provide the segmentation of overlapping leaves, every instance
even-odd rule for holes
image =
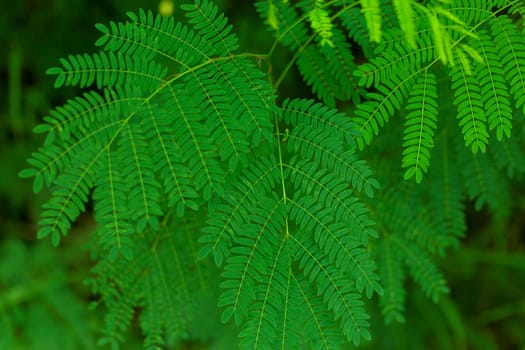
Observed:
[[[224,174],[245,162],[250,142],[255,145],[271,135],[270,117],[272,92],[250,56],[235,54],[238,40],[224,16],[217,13],[217,8],[210,1],[198,1],[191,5],[184,5],[190,26],[150,13],[129,14],[130,22],[96,26],[103,34],[96,44],[104,49],[99,53],[71,56],[61,61],[62,67],[50,68],[49,73],[57,76],[56,86],[75,85],[94,89],[54,110],[35,131],[48,133],[45,145],[29,161],[33,167],[22,172],[22,176],[35,176],[35,190],[40,191],[43,185],[56,187],[42,215],[39,237],[51,236],[56,245],[84,207],[90,192],[94,187],[98,222],[102,222],[101,239],[114,256],[119,251],[128,256],[124,236],[132,232],[141,232],[148,226],[155,229],[167,208],[174,207],[180,217],[187,208],[197,209],[200,198],[209,198],[213,192],[222,193]],[[163,195],[167,197],[166,205],[161,205]]]
[[[263,148],[267,152],[226,191],[225,200],[212,206],[205,236],[200,240],[204,245],[201,255],[213,254],[217,263],[226,262],[222,276],[225,280],[221,286],[227,290],[220,296],[219,305],[224,307],[223,321],[234,318],[237,323],[249,319],[241,335],[241,344],[253,346],[277,347],[277,322],[292,322],[291,328],[299,329],[302,318],[282,319],[282,313],[288,314],[290,305],[308,302],[313,313],[306,318],[325,318],[318,300],[306,298],[299,293],[287,294],[298,279],[308,281],[322,298],[325,312],[332,311],[334,319],[340,319],[343,333],[355,344],[369,337],[368,324],[360,294],[371,297],[374,292],[381,293],[375,263],[370,258],[366,248],[370,237],[377,237],[365,206],[355,193],[361,191],[371,197],[378,186],[367,165],[355,156],[355,125],[343,114],[306,100],[285,101],[276,118],[287,126],[274,137],[274,146]]]

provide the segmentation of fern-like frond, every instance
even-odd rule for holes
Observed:
[[[192,168],[193,172],[189,169],[187,159],[188,155],[182,156],[180,144],[183,137],[177,137],[173,130],[181,126],[173,120],[179,120],[177,115],[166,111],[153,105],[149,105],[146,114],[147,116],[141,126],[149,142],[150,153],[153,156],[151,160],[156,167],[156,172],[168,198],[167,206],[176,208],[176,212],[179,217],[183,215],[185,208],[197,210],[198,205],[195,201],[198,197],[195,187],[199,188],[199,185],[195,186],[192,182],[192,175],[201,170],[200,166],[202,163]],[[187,132],[199,133],[198,123],[196,127]],[[193,150],[189,148],[188,153],[194,156]],[[197,147],[203,148],[202,141]],[[188,114],[180,114],[184,119]],[[189,122],[185,125],[189,129]],[[217,176],[216,181],[221,181]],[[178,98],[184,95],[179,94]]]
[[[475,25],[478,23],[486,21],[491,15],[491,9],[494,7],[500,7],[504,6],[499,0],[495,1],[490,0],[481,2],[474,0],[456,0],[446,5],[447,9],[456,17],[461,19],[466,25],[470,26]],[[498,1],[501,4],[497,4]]]
[[[409,168],[405,171],[404,178],[409,179],[415,177],[416,182],[420,183],[423,178],[423,173],[427,173],[430,163],[430,151],[433,146],[434,132],[437,126],[437,117],[438,111],[436,85],[434,73],[424,72],[412,88],[406,106],[407,112],[404,131],[403,155],[402,168]]]
[[[465,234],[465,199],[474,201],[477,210],[486,205],[499,215],[509,213],[509,187],[501,173],[516,177],[525,173],[521,136],[509,138],[525,109],[525,46],[518,16],[523,13],[521,1],[492,0],[481,3],[474,0],[420,2],[404,0],[314,1],[257,0],[255,6],[277,39],[267,55],[238,52],[239,40],[225,16],[211,0],[196,0],[183,3],[181,20],[148,12],[129,13],[126,22],[95,26],[102,33],[96,44],[101,52],[68,56],[47,72],[55,77],[55,87],[73,86],[88,90],[51,111],[34,131],[47,135],[43,146],[33,154],[21,176],[34,178],[34,191],[51,188],[51,197],[43,207],[38,238],[50,236],[56,246],[92,198],[98,230],[93,241],[93,254],[98,260],[90,283],[107,311],[100,344],[118,349],[128,328],[137,323],[144,336],[144,348],[174,348],[191,333],[203,300],[216,302],[207,280],[214,278],[222,290],[217,295],[223,324],[233,320],[240,329],[240,349],[341,349],[347,340],[357,346],[371,337],[365,300],[378,293],[380,309],[387,323],[404,321],[405,279],[411,276],[427,296],[437,301],[449,288],[432,258],[443,254]],[[294,64],[319,101],[287,98],[278,105],[278,88]],[[293,52],[290,59],[273,83],[272,69],[260,71],[262,59],[270,66],[280,43]],[[364,150],[379,172],[375,173],[358,149]],[[499,142],[487,152],[489,136],[494,134]],[[221,272],[208,266],[210,254]],[[379,131],[389,121],[388,132]],[[341,105],[349,114],[334,109]]]
[[[145,347],[160,346],[173,346],[187,335],[190,323],[199,308],[199,298],[203,298],[210,288],[205,281],[206,277],[203,273],[203,265],[197,261],[195,250],[194,223],[198,223],[197,216],[183,220],[176,218],[169,226],[177,228],[175,233],[167,231],[165,227],[156,232],[147,229],[141,238],[133,237],[134,256],[132,261],[121,255],[115,259],[109,256],[102,256],[94,270],[95,276],[90,282],[95,293],[101,294],[101,300],[108,310],[100,344],[108,344],[117,349],[122,341],[124,332],[131,322],[137,308],[141,307],[140,324],[145,337],[144,342]]]
[[[225,191],[224,198],[210,206],[210,217],[204,230],[202,256],[213,253],[217,263],[227,260],[222,276],[225,280],[221,286],[227,290],[220,296],[219,305],[224,306],[223,322],[233,317],[238,324],[245,319],[249,320],[242,333],[241,348],[278,347],[276,322],[294,309],[288,306],[283,310],[283,302],[289,297],[283,293],[283,285],[291,285],[290,259],[300,261],[300,271],[296,271],[292,263],[293,277],[309,276],[312,269],[322,269],[325,273],[309,277],[310,284],[314,282],[325,304],[325,310],[332,310],[336,319],[342,318],[343,329],[349,340],[358,343],[362,338],[369,338],[367,316],[362,308],[361,294],[371,297],[373,293],[382,293],[375,265],[366,248],[370,238],[377,237],[366,208],[353,191],[364,191],[371,196],[378,185],[366,163],[358,159],[355,153],[355,126],[345,115],[308,100],[291,100],[284,103],[275,120],[286,130],[277,132],[274,139],[275,146],[261,149],[268,153],[263,159],[241,173],[239,180]],[[350,315],[334,307],[336,300],[343,300]],[[315,301],[307,301],[314,318],[319,311]]]
[[[210,198],[212,191],[222,191],[221,183],[223,182],[224,173],[224,169],[220,166],[215,154],[216,146],[212,141],[210,131],[203,122],[206,116],[205,111],[197,107],[190,96],[190,92],[191,85],[187,87],[175,85],[168,85],[166,93],[169,93],[169,100],[174,106],[169,110],[163,109],[162,113],[167,113],[174,125],[171,132],[173,138],[171,142],[174,143],[177,150],[182,156],[182,160],[191,171],[193,183],[196,189],[203,190],[203,194],[205,198]]]
[[[360,0],[361,10],[366,22],[370,37],[371,42],[380,42],[382,34],[381,25],[382,21],[381,14],[381,9],[379,0]]]
[[[241,348],[251,349],[284,347],[282,340],[279,344],[277,336],[279,330],[276,327],[280,315],[285,306],[284,301],[288,296],[283,289],[284,284],[289,281],[290,275],[290,258],[286,248],[288,241],[288,237],[282,235],[277,237],[273,236],[268,242],[272,241],[275,250],[274,258],[269,262],[265,282],[260,285],[255,291],[259,296],[257,299],[261,301],[251,307],[251,317],[244,329],[240,334],[241,340],[240,344]],[[282,334],[286,337],[286,331]],[[291,310],[286,310],[287,313]]]
[[[391,239],[388,236],[383,238],[382,242],[377,246],[376,257],[383,286],[384,292],[380,299],[381,310],[387,324],[394,322],[405,323],[404,313],[405,309],[405,292],[403,284],[405,279],[405,274],[402,262],[400,251],[393,246]]]
[[[406,36],[407,41],[410,47],[415,48],[416,46],[416,31],[415,26],[414,11],[411,4],[411,0],[394,0],[393,3],[399,23],[401,29],[402,29]]]
[[[207,226],[203,228],[203,232],[207,233],[199,240],[203,244],[200,254],[201,258],[213,252],[215,263],[219,266],[221,266],[225,258],[229,256],[229,251],[233,241],[238,233],[242,231],[242,227],[249,222],[252,209],[260,198],[270,191],[279,183],[280,177],[278,165],[277,161],[272,158],[267,158],[255,163],[243,173],[243,180],[235,183],[233,189],[227,189],[224,197],[228,199],[228,203],[218,203],[212,202],[210,206],[210,218],[207,222]]]
[[[187,12],[186,15],[189,19],[189,23],[197,30],[202,37],[210,43],[214,51],[214,54],[219,56],[230,55],[238,48],[238,39],[236,35],[232,33],[232,26],[228,24],[228,21],[224,14],[219,12],[216,5],[212,2],[207,0],[197,0],[192,4],[184,4],[180,7]]]
[[[434,47],[427,37],[421,37],[418,41],[418,48],[414,49],[407,44],[404,39],[404,33],[399,30],[391,30],[384,33],[384,38],[374,51],[376,56],[360,66],[355,72],[355,76],[358,77],[360,86],[370,87],[372,86],[377,87],[391,80],[399,81],[406,77],[419,72],[425,63],[430,63],[434,58]]]
[[[523,34],[506,14],[500,16],[496,16],[489,21],[491,32],[506,79],[510,87],[510,93],[513,95],[516,107],[521,109],[525,114],[525,44],[523,41]]]
[[[351,283],[345,275],[340,273],[332,264],[325,260],[318,258],[319,254],[318,248],[307,243],[310,240],[303,241],[304,237],[297,237],[291,236],[291,240],[297,247],[297,255],[300,256],[299,263],[300,268],[303,269],[310,282],[315,282],[317,293],[323,295],[323,300],[334,313],[336,319],[340,319],[343,332],[354,345],[359,345],[362,339],[370,339],[368,316],[365,312],[359,294],[355,293]]]
[[[126,181],[127,198],[130,204],[128,208],[133,219],[136,232],[141,233],[146,226],[150,225],[155,229],[159,229],[159,217],[163,214],[160,205],[160,184],[157,180],[155,174],[155,166],[151,159],[148,142],[140,125],[133,124],[128,126],[122,133],[121,143],[119,145],[122,150],[122,175]]]
[[[278,41],[293,50],[297,50],[294,58],[301,74],[307,83],[325,104],[334,107],[336,100],[348,100],[359,101],[362,92],[356,85],[353,74],[356,67],[350,45],[344,33],[334,21],[329,4],[323,1],[313,2],[300,2],[294,6],[291,2],[270,1],[258,1],[257,6],[260,15],[267,19],[271,8],[273,27]],[[312,29],[309,34],[305,22],[309,22]],[[298,16],[298,11],[304,13],[304,17]]]
[[[300,72],[307,84],[311,86],[312,91],[326,104],[331,107],[335,107],[335,103],[336,99],[342,99],[345,93],[337,83],[338,80],[329,67],[325,57],[317,48],[316,45],[310,44],[300,52],[297,64]]]
[[[417,190],[416,184],[410,183],[405,183],[398,186],[393,190],[382,193],[380,201],[371,205],[371,215],[374,221],[381,225],[383,230],[394,233],[401,236],[405,239],[416,244],[419,248],[431,254],[443,253],[444,249],[448,247],[450,240],[447,232],[439,231],[434,224],[433,226],[432,213],[421,210],[420,207],[424,207],[425,199],[421,198]]]
[[[81,212],[85,210],[85,205],[88,201],[89,192],[95,181],[95,170],[102,157],[102,152],[87,148],[80,153],[83,160],[79,160],[75,167],[71,167],[57,178],[53,183],[57,186],[52,195],[51,199],[43,205],[43,210],[38,223],[40,228],[37,235],[38,238],[51,237],[53,245],[57,246],[63,236],[66,236],[71,226],[71,222],[75,221]]]
[[[307,342],[303,333],[305,323],[310,313],[305,313],[303,307],[309,300],[303,298],[303,292],[298,285],[298,282],[294,274],[290,263],[282,269],[285,274],[279,287],[282,292],[282,313],[278,313],[279,317],[277,318],[276,327],[277,336],[275,348],[283,350],[298,350],[302,348],[302,344]]]
[[[390,117],[394,115],[395,111],[400,109],[409,92],[409,89],[414,79],[414,74],[406,76],[402,74],[397,81],[395,79],[387,81],[382,85],[377,87],[377,92],[368,92],[366,95],[367,101],[358,105],[354,113],[355,115],[352,120],[357,124],[362,135],[357,140],[360,149],[363,149],[365,145],[370,144],[374,136],[378,135],[380,126],[381,128],[389,121]]]
[[[486,116],[479,82],[475,76],[469,75],[467,73],[462,65],[457,65],[450,70],[451,79],[455,97],[454,102],[458,109],[457,117],[465,142],[465,146],[470,147],[473,153],[481,152],[485,154],[489,136],[486,123]]]
[[[402,257],[410,270],[413,277],[419,284],[425,294],[435,302],[437,302],[441,294],[448,293],[449,290],[446,284],[444,277],[434,264],[429,258],[426,253],[420,250],[417,246],[398,236],[391,236],[392,244],[396,250],[399,250]]]
[[[343,182],[340,178],[329,173],[317,170],[315,163],[302,160],[298,161],[292,159],[289,165],[285,164],[287,174],[296,187],[301,195],[313,195],[316,201],[323,203],[328,207],[336,207],[332,214],[335,220],[341,222],[345,222],[348,228],[365,247],[368,243],[369,237],[377,238],[377,234],[373,227],[373,222],[367,217],[367,210],[353,194],[347,183]],[[312,184],[316,184],[315,188]]]
[[[100,293],[103,297],[103,301],[107,309],[104,319],[104,327],[102,331],[102,337],[99,341],[99,345],[107,345],[114,349],[119,349],[119,344],[124,341],[123,331],[130,325],[135,312],[134,308],[138,305],[141,297],[142,275],[139,273],[142,272],[141,266],[145,265],[145,254],[136,254],[132,263],[123,258],[116,261],[109,261],[99,263],[94,270],[95,274],[99,274],[99,278],[88,280],[94,293]]]
[[[507,176],[511,178],[518,178],[525,173],[525,158],[522,151],[523,145],[522,137],[519,135],[513,135],[510,139],[491,144],[491,148],[490,150],[499,170],[506,172]]]
[[[454,147],[452,147],[451,142],[450,132],[447,130],[436,138],[436,146],[433,153],[434,161],[434,165],[429,174],[428,178],[429,186],[429,202],[432,222],[437,231],[439,236],[445,237],[449,237],[449,243],[447,244],[455,247],[459,245],[458,239],[464,237],[466,230],[464,196],[462,188],[460,165],[457,158],[453,154]]]
[[[300,276],[296,276],[296,274],[292,274],[293,281],[294,285],[298,291],[299,296],[298,305],[302,310],[301,315],[306,309],[305,316],[305,321],[302,326],[303,328],[301,333],[305,343],[309,343],[312,348],[316,348],[337,349],[341,348],[344,339],[339,333],[338,326],[328,311],[322,299],[316,292],[306,277]]]
[[[344,225],[332,223],[332,219],[326,209],[323,210],[323,206],[316,205],[311,197],[304,196],[299,200],[290,199],[291,208],[290,213],[290,218],[295,221],[302,231],[307,232],[313,232],[315,242],[323,249],[331,261],[335,264],[337,268],[349,274],[351,280],[355,282],[355,287],[360,293],[365,291],[367,296],[371,297],[374,291],[381,294],[382,289],[378,282],[378,277],[375,273],[376,266],[374,262],[369,259],[368,253],[359,241],[348,234],[348,229]]]
[[[66,59],[60,59],[62,66],[48,69],[47,74],[56,75],[55,88],[59,88],[63,86],[78,86],[82,88],[89,87],[95,85],[99,89],[106,87],[131,85],[140,83],[142,88],[149,89],[154,89],[161,85],[167,72],[167,68],[154,61],[145,59],[134,59],[128,55],[124,55],[119,52],[101,52],[90,55],[86,54],[80,55],[71,55]]]
[[[221,316],[224,323],[234,316],[235,321],[238,325],[248,314],[249,307],[256,298],[257,291],[256,282],[260,280],[265,280],[264,276],[268,274],[270,269],[267,262],[268,256],[281,255],[281,248],[277,251],[269,250],[277,237],[281,236],[280,232],[285,226],[285,210],[282,201],[262,200],[257,211],[252,214],[253,224],[244,225],[242,235],[236,236],[236,245],[231,250],[233,255],[228,259],[222,275],[226,280],[220,284],[222,288],[229,289],[222,294],[219,300],[219,306],[227,306]],[[264,298],[262,302],[268,302]],[[277,256],[275,262],[279,261]]]
[[[337,28],[333,28],[331,37],[332,45],[325,45],[320,48],[321,53],[324,55],[327,63],[327,68],[337,79],[328,83],[338,87],[333,90],[341,90],[341,96],[335,96],[339,99],[344,101],[350,99],[355,103],[359,103],[361,96],[364,92],[357,84],[354,73],[357,68],[350,44],[349,43],[342,32]]]
[[[351,148],[355,148],[355,138],[359,136],[356,125],[345,113],[339,113],[335,110],[311,100],[296,99],[292,100],[286,99],[282,104],[282,111],[283,109],[282,119],[288,124],[296,125],[301,124],[309,125],[310,127],[327,132],[331,132],[339,137],[342,136],[346,144]]]
[[[96,188],[93,194],[93,198],[95,202],[96,219],[99,224],[98,234],[99,236],[99,243],[108,253],[109,259],[114,260],[121,254],[130,261],[133,256],[133,242],[130,233],[129,227],[131,219],[128,212],[125,204],[127,200],[127,194],[125,182],[122,173],[122,160],[107,150],[105,156],[104,162],[106,171],[101,171],[100,175],[97,180]]]
[[[344,179],[347,183],[352,185],[357,191],[364,191],[368,196],[373,197],[375,188],[376,190],[379,186],[378,182],[372,178],[373,172],[364,161],[358,159],[356,155],[355,149],[344,151],[341,143],[336,142],[339,141],[331,137],[330,134],[323,134],[315,131],[315,129],[307,127],[297,127],[294,133],[288,135],[288,150],[295,152],[299,152],[304,158],[313,159],[317,162],[322,162],[323,165]]]
[[[90,91],[53,111],[35,131],[48,133],[45,145],[29,162],[33,168],[23,171],[21,175],[35,177],[34,190],[54,184],[62,186],[60,197],[56,192],[43,215],[41,237],[51,235],[56,245],[83,207],[92,188],[102,184],[105,189],[115,189],[116,183],[94,181],[110,171],[109,159],[122,166],[120,177],[127,188],[126,195],[118,194],[128,204],[118,205],[97,194],[100,201],[96,206],[109,221],[115,211],[127,212],[126,232],[142,232],[148,225],[158,229],[160,219],[167,208],[175,207],[177,215],[182,216],[186,208],[197,210],[200,197],[208,199],[214,192],[222,193],[225,174],[240,165],[245,166],[252,141],[255,146],[265,139],[271,139],[271,113],[275,110],[272,91],[250,55],[236,55],[237,39],[223,14],[210,1],[197,1],[192,5],[185,5],[190,27],[168,18],[141,11],[137,14],[129,14],[130,22],[97,26],[103,35],[97,42],[105,51],[91,55],[77,55],[61,61],[63,67],[50,69],[49,73],[56,75],[56,84],[98,88],[103,92]],[[102,233],[109,249],[115,254],[109,243],[111,236],[116,246],[121,246],[121,232],[114,235]],[[167,206],[158,204],[165,196]]]
[[[490,2],[496,3],[495,6],[502,7],[506,6],[506,5],[510,7],[509,12],[513,14],[517,14],[521,16],[523,18],[525,18],[525,7],[523,1],[519,0],[520,1],[512,1],[498,0],[494,0]]]
[[[263,138],[270,139],[271,124],[269,120],[271,115],[273,95],[270,91],[270,87],[264,79],[264,74],[257,69],[249,57],[234,56],[234,52],[238,47],[238,37],[232,33],[232,26],[227,24],[227,20],[223,13],[218,14],[217,6],[207,0],[196,1],[194,5],[182,5],[183,10],[189,11],[187,16],[203,38],[210,41],[215,50],[215,55],[231,57],[223,63],[219,60],[212,62],[212,69],[219,71],[217,84],[225,89],[224,94],[228,96],[232,115],[240,124],[240,128],[245,130],[249,136],[253,136],[253,140],[257,145]]]
[[[358,43],[367,58],[371,56],[373,51],[372,45],[370,40],[369,33],[367,29],[364,17],[360,15],[360,10],[356,8],[350,8],[341,13],[340,17],[343,25],[347,31],[349,36],[357,43]]]
[[[464,150],[458,150],[458,156],[459,162],[463,165],[461,168],[464,183],[469,199],[475,201],[475,206],[476,210],[480,210],[483,206],[488,205],[495,213],[508,212],[508,200],[505,199],[509,194],[506,184],[502,179],[493,160],[486,154],[473,154]]]
[[[512,110],[509,98],[509,94],[501,62],[498,53],[498,48],[485,31],[478,32],[479,40],[474,42],[473,46],[480,54],[483,59],[484,63],[476,66],[475,72],[481,87],[481,94],[483,99],[485,112],[486,113],[489,130],[495,130],[496,134],[497,140],[501,141],[505,138],[510,138],[512,126]]]
[[[320,38],[319,42],[321,46],[327,45],[331,47],[335,46],[331,39],[333,35],[333,24],[328,11],[322,7],[326,6],[324,0],[316,0],[313,8],[308,12],[308,16],[311,26],[314,31]]]
[[[75,153],[85,148],[91,148],[95,140],[99,143],[110,140],[110,135],[119,129],[118,116],[124,111],[136,108],[143,100],[140,96],[140,89],[130,89],[123,93],[126,97],[121,97],[117,94],[105,91],[104,97],[95,92],[86,93],[81,97],[70,100],[63,106],[59,106],[43,119],[47,122],[36,127],[34,132],[47,134],[45,145],[32,155],[28,161],[33,167],[23,171],[21,177],[34,177],[33,191],[40,192],[44,186],[50,186],[55,180],[61,170],[70,166]]]
[[[262,18],[266,19],[270,18],[269,16],[271,13],[271,18],[270,23],[272,28],[275,32],[276,37],[279,42],[293,50],[301,47],[308,39],[308,32],[307,27],[304,22],[300,20],[296,10],[291,2],[287,1],[263,0],[256,1],[256,7],[259,14]]]

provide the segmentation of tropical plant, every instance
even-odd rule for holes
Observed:
[[[78,86],[86,91],[51,111],[35,132],[47,134],[43,145],[29,160],[30,166],[20,176],[34,178],[34,192],[50,187],[52,196],[42,209],[38,238],[50,237],[56,247],[92,198],[98,230],[91,249],[97,260],[90,283],[107,310],[101,343],[118,349],[135,313],[139,313],[145,348],[163,347],[187,338],[200,305],[215,281],[209,255],[221,271],[219,305],[224,323],[233,319],[240,328],[241,349],[337,349],[348,341],[356,345],[372,337],[366,304],[378,302],[386,322],[404,322],[406,276],[411,276],[426,295],[436,302],[449,288],[435,262],[465,234],[465,199],[474,200],[478,209],[486,206],[499,216],[508,211],[509,181],[525,172],[522,125],[525,102],[525,49],[522,20],[525,5],[520,1],[438,1],[256,0],[256,9],[275,37],[275,44],[267,54],[244,52],[229,21],[210,0],[196,0],[182,5],[186,20],[141,11],[129,13],[127,22],[98,24],[100,52],[67,56],[47,72],[55,77],[55,87]],[[283,97],[279,88],[294,64],[317,99]],[[291,59],[278,72],[272,58],[282,45],[291,51]]]

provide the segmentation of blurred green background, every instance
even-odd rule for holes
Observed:
[[[38,242],[35,237],[39,208],[48,193],[33,194],[30,182],[19,179],[16,174],[24,167],[27,156],[40,145],[42,139],[32,134],[32,129],[52,106],[61,104],[79,92],[73,89],[53,90],[53,79],[45,75],[46,69],[57,64],[59,58],[71,53],[93,52],[97,34],[94,23],[125,19],[125,12],[140,8],[158,10],[159,0],[21,0],[0,3],[0,42],[2,49],[0,56],[0,149],[0,349],[94,349],[100,335],[98,330],[103,318],[103,307],[88,311],[89,304],[97,299],[84,283],[92,264],[87,246],[95,225],[89,212],[84,214],[58,249],[52,248],[49,241]],[[495,218],[484,212],[469,211],[467,218],[469,230],[461,248],[440,261],[440,266],[449,280],[451,294],[436,305],[423,297],[410,281],[407,286],[407,323],[386,327],[372,301],[373,341],[362,348],[375,349],[525,349],[525,192],[522,185],[517,183],[510,216]],[[216,0],[217,5],[228,14],[240,38],[243,51],[267,53],[273,41],[270,34],[258,19],[251,1]],[[203,330],[204,336],[181,343],[178,349],[230,349],[235,347],[237,334],[233,328],[220,326],[217,320],[209,321],[201,326],[215,329]],[[282,95],[307,95],[304,83],[291,73],[282,88]],[[139,327],[135,324],[123,349],[140,349],[141,343]],[[273,63],[276,70],[289,59],[289,53],[278,53]]]

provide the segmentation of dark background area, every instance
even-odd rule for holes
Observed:
[[[140,8],[156,10],[159,2],[155,0],[20,0],[0,3],[0,98],[0,349],[94,349],[99,335],[97,331],[103,319],[103,308],[88,311],[88,305],[97,299],[84,284],[92,264],[86,246],[94,229],[90,213],[84,214],[60,247],[55,249],[48,240],[36,241],[39,208],[48,194],[33,194],[31,181],[19,179],[17,173],[26,166],[25,160],[41,143],[43,139],[31,131],[52,106],[61,104],[79,92],[74,89],[53,90],[53,79],[44,72],[58,63],[58,59],[71,53],[93,52],[96,48],[93,44],[98,36],[94,23],[123,20],[126,12]],[[524,253],[525,199],[523,188],[517,188],[511,213],[504,217],[493,217],[488,213],[469,210],[467,220],[469,229],[461,247],[439,262],[449,282],[451,294],[436,304],[424,298],[412,282],[407,283],[407,323],[386,327],[377,311],[373,315],[373,341],[367,348],[376,349],[525,349],[525,257]],[[241,40],[242,52],[267,53],[274,40],[259,19],[250,1],[224,1],[214,1],[230,17]],[[187,341],[179,349],[230,349],[237,336],[225,328],[220,335],[205,342]],[[299,95],[308,90],[301,80],[291,74],[281,89],[283,94]],[[141,341],[137,326],[130,334],[126,349],[141,348]],[[284,51],[275,57],[275,69],[285,64],[290,55]]]

